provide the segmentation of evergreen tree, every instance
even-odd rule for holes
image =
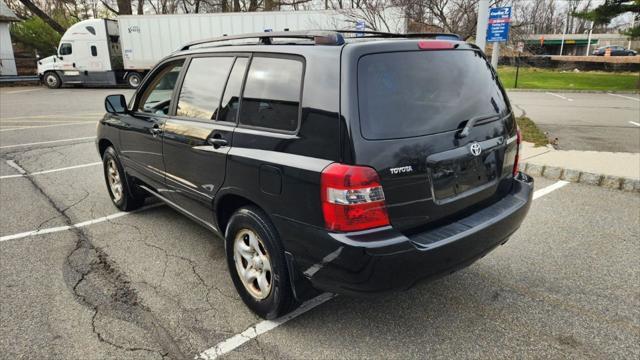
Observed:
[[[634,26],[622,32],[624,34],[634,38],[640,38],[640,0],[635,0],[631,1],[627,0],[606,0],[603,4],[591,10],[587,11],[574,13],[573,15],[577,17],[587,19],[594,22],[594,25],[607,25],[616,17],[625,13],[630,12],[635,17],[636,21]]]

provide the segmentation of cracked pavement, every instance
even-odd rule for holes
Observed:
[[[421,283],[409,291],[362,298],[339,296],[269,332],[259,336],[223,357],[231,359],[382,358],[636,358],[640,357],[640,195],[571,184],[534,202],[528,219],[508,243],[470,267],[431,283]],[[0,242],[0,359],[189,359],[261,321],[242,304],[228,275],[223,244],[215,235],[164,205],[86,227]],[[100,165],[29,177],[0,179],[0,236],[77,223],[119,212],[109,201]],[[0,88],[0,125],[8,119],[64,114],[100,113],[104,95],[129,90],[65,89],[54,91],[43,89],[12,95],[11,88]],[[5,162],[11,160],[28,172],[99,162],[92,139],[0,150],[0,176],[19,173]],[[0,132],[0,146],[94,135],[94,125]],[[536,179],[538,189],[553,184],[547,179]],[[62,99],[79,98],[71,106]],[[97,121],[97,115],[85,120]]]

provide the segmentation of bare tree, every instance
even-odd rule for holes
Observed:
[[[30,0],[19,0],[30,12],[39,17],[52,28],[57,32],[62,35],[63,35],[66,30],[66,28],[61,25],[55,20],[51,17],[45,12],[43,11]]]

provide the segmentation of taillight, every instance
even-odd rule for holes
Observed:
[[[321,195],[322,207],[326,229],[333,231],[355,231],[389,225],[389,221],[386,209],[384,193],[378,175],[374,169],[362,166],[353,166],[337,163],[333,163],[325,168],[321,175]]]
[[[518,171],[519,161],[519,156],[521,145],[522,140],[521,139],[521,133],[519,128],[517,128],[516,133],[516,147],[517,145],[516,152],[513,170],[513,176],[516,176],[519,170]]]

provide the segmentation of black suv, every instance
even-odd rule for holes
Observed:
[[[343,31],[264,33],[225,37],[192,43],[160,62],[146,77],[128,105],[122,95],[111,95],[104,101],[107,113],[98,125],[97,143],[111,200],[124,212],[139,207],[150,193],[224,238],[229,270],[237,291],[250,309],[266,319],[280,316],[320,291],[357,294],[407,288],[419,280],[453,272],[474,262],[508,239],[519,227],[531,204],[533,179],[518,171],[519,133],[507,96],[495,72],[479,48],[450,35],[366,33],[355,38]]]

